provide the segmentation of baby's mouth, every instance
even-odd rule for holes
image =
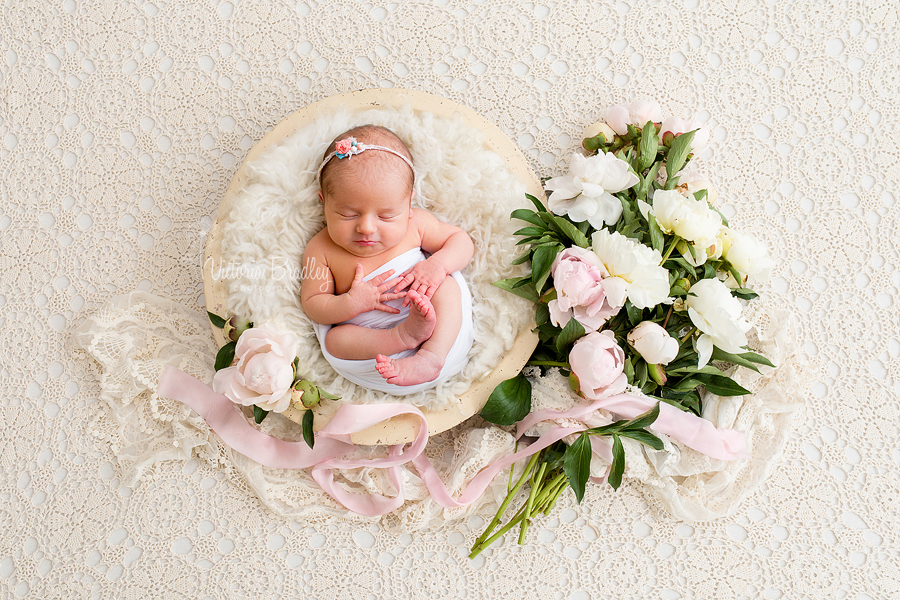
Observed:
[[[367,240],[363,239],[365,240],[358,240],[357,239],[356,244],[363,246],[372,246],[376,244],[378,242],[375,240]]]

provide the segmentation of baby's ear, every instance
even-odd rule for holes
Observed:
[[[411,219],[413,216],[413,209],[412,202],[415,196],[415,192],[414,189],[411,193],[410,200],[410,208],[409,215]]]
[[[324,198],[323,193],[321,190],[318,192],[318,196],[321,203],[324,204]]]

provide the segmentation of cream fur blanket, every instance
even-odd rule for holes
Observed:
[[[325,148],[335,136],[356,125],[371,123],[391,128],[409,147],[416,162],[416,192],[414,204],[466,230],[476,244],[475,258],[463,272],[473,296],[474,341],[469,363],[455,376],[431,390],[403,397],[403,401],[428,409],[442,409],[450,404],[476,380],[491,370],[511,347],[518,333],[530,324],[532,309],[528,302],[490,285],[495,281],[524,273],[509,266],[515,255],[515,223],[508,217],[512,210],[525,206],[525,185],[514,177],[501,157],[485,147],[482,134],[456,119],[441,118],[407,108],[372,110],[353,114],[340,112],[303,128],[247,165],[247,184],[234,198],[228,213],[218,215],[223,226],[222,243],[223,264],[237,266],[226,270],[230,276],[226,306],[230,314],[247,316],[256,323],[272,322],[301,336],[300,372],[326,389],[353,403],[397,401],[395,396],[363,388],[339,376],[323,357],[311,323],[299,306],[300,262],[306,243],[325,225],[315,175]]]

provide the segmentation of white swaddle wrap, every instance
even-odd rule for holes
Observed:
[[[458,271],[451,275],[459,285],[461,295],[462,321],[459,333],[446,359],[440,374],[435,380],[412,386],[400,386],[387,383],[375,368],[376,359],[356,360],[346,360],[335,357],[328,352],[325,345],[325,338],[332,325],[314,324],[314,329],[324,356],[334,369],[343,377],[357,384],[394,395],[405,395],[432,388],[460,371],[466,365],[468,353],[473,343],[472,304],[471,295],[465,280]],[[386,303],[402,311],[398,315],[376,310],[363,313],[344,323],[375,329],[386,329],[394,327],[405,320],[409,313],[409,307],[402,307],[403,298]],[[396,257],[370,273],[363,279],[367,281],[392,268],[398,276],[419,262],[426,259],[424,252],[418,246]],[[391,355],[394,358],[403,358],[415,354],[416,348]]]

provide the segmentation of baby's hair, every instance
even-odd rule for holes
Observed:
[[[367,124],[352,128],[338,135],[331,143],[323,154],[323,161],[335,151],[337,142],[350,137],[355,137],[360,143],[380,145],[390,148],[408,158],[412,164],[413,159],[409,150],[402,140],[390,129],[377,125]],[[385,161],[392,160],[398,163],[404,162],[397,157],[392,157],[390,152],[373,150],[373,151],[357,154],[349,159],[331,159],[322,168],[320,174],[320,185],[323,192],[327,195],[331,190],[330,183],[335,170],[340,170],[344,163],[350,164],[350,160],[357,161],[363,158],[362,162],[353,164],[369,171],[373,175],[377,175],[376,171],[382,171],[391,168]],[[410,168],[408,174],[408,192],[412,192],[414,181],[414,173]],[[407,164],[404,169],[409,168]]]

